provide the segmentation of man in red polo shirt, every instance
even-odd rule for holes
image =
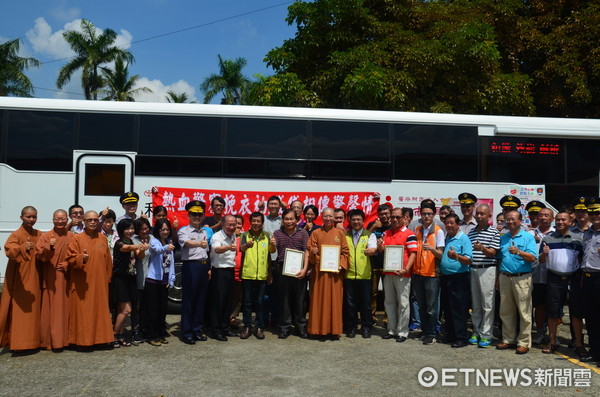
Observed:
[[[416,258],[417,246],[417,242],[415,234],[406,227],[410,218],[410,210],[407,208],[394,208],[391,214],[391,229],[384,232],[383,237],[378,240],[378,251],[383,255],[385,246],[404,246],[404,251],[403,268],[393,272],[383,272],[383,284],[385,295],[385,309],[388,316],[388,333],[381,338],[386,339],[390,339],[395,338],[397,342],[403,342],[407,339],[410,313],[409,302],[411,268]]]

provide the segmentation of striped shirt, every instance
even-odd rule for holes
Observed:
[[[500,246],[500,233],[496,228],[488,225],[486,228],[480,231],[476,228],[470,231],[468,237],[473,245],[478,241],[485,247],[494,249],[499,252]],[[495,256],[491,258],[487,257],[482,251],[473,250],[473,264],[475,267],[482,266],[493,266],[497,264],[497,260]]]
[[[569,231],[564,235],[557,231],[552,231],[544,236],[540,245],[539,251],[540,255],[544,252],[544,245],[548,245],[550,250],[546,260],[547,270],[560,275],[566,275],[571,274],[580,268],[579,257],[583,251],[583,243],[581,239],[581,234]]]
[[[285,254],[286,248],[288,248],[301,251],[305,251],[307,248],[307,244],[309,236],[307,231],[303,229],[296,229],[290,236],[283,229],[279,229],[274,232],[274,236],[276,240],[277,254],[278,254],[277,259],[278,262],[283,262],[285,258]]]
[[[404,252],[404,269],[408,265],[409,253],[416,253],[418,248],[416,236],[412,231],[405,227],[401,227],[403,228],[396,230],[390,229],[384,232],[383,239],[383,245],[402,245],[405,247]],[[410,277],[412,273],[409,272],[404,275],[404,277]],[[382,274],[387,274],[394,275],[394,273],[385,272]]]

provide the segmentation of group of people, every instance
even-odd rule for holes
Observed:
[[[241,216],[225,215],[226,202],[219,196],[210,201],[213,216],[206,217],[206,203],[192,200],[187,205],[188,226],[170,225],[164,206],[153,209],[154,226],[145,216],[137,216],[138,194],[129,191],[119,198],[126,213],[117,219],[113,210],[85,211],[77,205],[53,213],[54,228],[44,234],[34,229],[38,211],[28,206],[21,211],[22,226],[10,236],[4,248],[9,259],[0,308],[0,344],[13,350],[60,349],[68,345],[87,346],[109,344],[115,348],[146,340],[155,347],[169,342],[165,321],[168,289],[175,283],[174,252],[180,246],[182,300],[179,338],[188,345],[207,340],[207,335],[220,342],[232,337],[265,339],[265,327],[272,325],[282,340],[294,333],[301,338],[338,339],[340,335],[372,337],[380,279],[383,285],[386,331],[382,338],[405,342],[411,331],[421,328],[421,342],[427,346],[437,341],[442,327],[446,342],[456,349],[475,344],[482,348],[493,346],[493,329],[496,322],[501,328],[501,341],[494,346],[500,350],[515,349],[517,354],[526,354],[534,343],[548,342],[544,354],[558,350],[556,331],[568,301],[574,350],[583,361],[600,361],[600,198],[579,198],[574,205],[564,207],[556,214],[539,201],[530,201],[525,209],[531,224],[525,227],[519,198],[509,195],[502,198],[498,224],[492,227],[490,205],[479,204],[472,193],[460,194],[461,218],[446,205],[439,210],[431,199],[421,201],[418,220],[410,208],[392,208],[384,203],[377,208],[377,219],[365,226],[365,214],[362,210],[322,209],[322,226],[315,223],[320,210],[296,200],[286,209],[276,195],[266,201],[267,214],[252,212],[247,232]],[[585,318],[591,352],[584,349],[582,329]],[[131,317],[132,339],[125,337],[125,319]],[[236,320],[242,312],[242,327],[238,332]],[[534,321],[537,332],[531,335]]]
[[[52,215],[53,228],[44,234],[34,228],[38,215],[35,207],[27,206],[21,210],[22,226],[10,235],[5,245],[5,250],[8,260],[0,307],[0,347],[7,347],[13,351],[37,349],[60,350],[70,345],[86,348],[93,346],[128,346],[132,343],[124,337],[125,320],[130,313],[135,340],[144,334],[152,344],[168,343],[165,323],[168,287],[174,284],[173,232],[164,210],[155,211],[156,222],[152,229],[147,217],[138,217],[136,213],[139,196],[133,192],[127,192],[119,199],[126,213],[119,217],[108,207],[102,211],[85,211],[80,205],[72,205],[68,210],[58,209]]]

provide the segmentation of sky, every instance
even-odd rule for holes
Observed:
[[[212,73],[218,73],[218,54],[224,59],[246,58],[247,65],[242,72],[251,79],[255,74],[270,75],[274,73],[263,61],[266,53],[294,36],[296,29],[285,21],[291,1],[275,0],[108,0],[101,1],[80,0],[9,0],[0,5],[0,42],[21,38],[20,56],[34,57],[43,63],[40,67],[26,71],[35,88],[34,97],[51,98],[84,99],[79,71],[59,92],[55,83],[60,69],[74,53],[63,39],[62,33],[66,30],[80,30],[80,19],[87,19],[100,29],[110,28],[118,34],[116,43],[134,54],[135,61],[129,68],[130,75],[140,75],[139,84],[150,88],[154,93],[142,93],[135,98],[139,102],[166,102],[166,92],[187,93],[190,99],[202,103],[204,97],[198,86]],[[221,94],[211,102],[220,103]],[[183,32],[167,34],[196,26]]]

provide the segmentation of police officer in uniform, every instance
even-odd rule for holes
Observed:
[[[463,217],[459,223],[460,229],[467,236],[473,229],[477,228],[477,222],[474,216],[475,206],[478,200],[476,196],[470,193],[465,192],[465,193],[460,194],[458,198],[461,206],[461,210]]]
[[[530,220],[530,224],[529,226],[530,230],[535,230],[538,226],[539,222],[538,221],[538,215],[541,209],[546,208],[546,205],[540,201],[535,200],[528,202],[525,208],[528,214]],[[541,240],[541,237],[538,241],[538,237],[534,235],[536,237],[536,241],[538,244]]]
[[[213,231],[207,227],[202,227],[205,211],[205,203],[196,200],[188,203],[185,208],[188,212],[189,225],[181,228],[178,233],[178,238],[182,248],[182,268],[181,272],[182,282],[182,303],[180,328],[182,341],[187,344],[193,344],[197,341],[204,341],[208,338],[203,335],[204,325],[204,311],[210,276],[209,249],[209,243]]]
[[[582,284],[584,308],[584,314],[586,322],[590,348],[590,353],[594,361],[600,363],[600,197],[592,197],[585,203],[590,216],[591,224],[590,228],[583,233],[584,251],[582,266]]]

